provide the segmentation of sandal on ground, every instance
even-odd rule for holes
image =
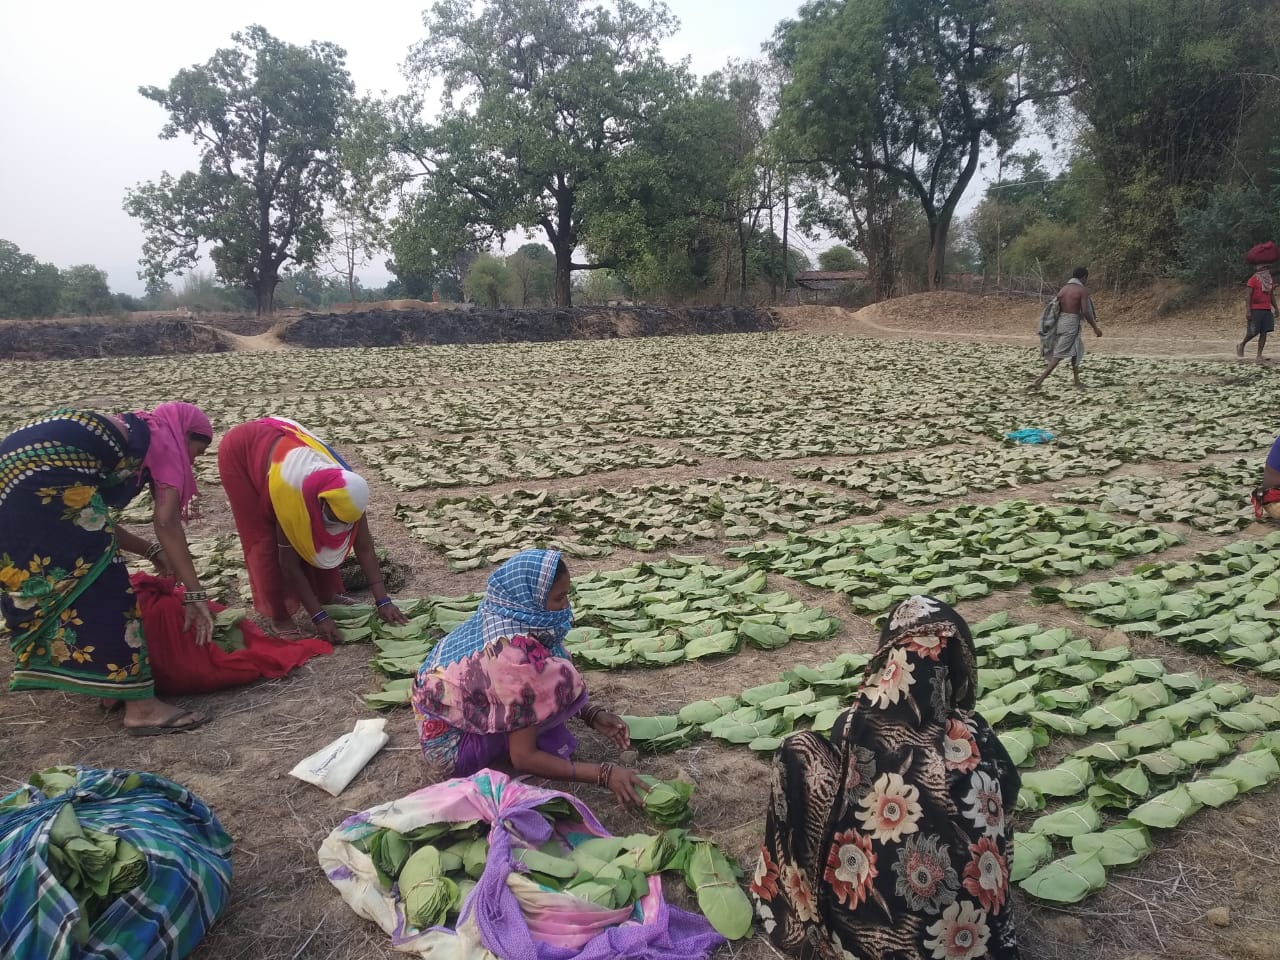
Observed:
[[[140,726],[124,726],[124,730],[129,736],[138,737],[144,737],[187,732],[197,729],[207,723],[209,718],[188,710],[184,710],[172,716],[163,723]],[[188,719],[190,722],[180,722]]]

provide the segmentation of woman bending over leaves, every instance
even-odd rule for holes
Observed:
[[[147,557],[163,576],[176,576],[185,586],[181,617],[199,645],[210,641],[214,623],[190,555],[182,521],[197,490],[192,463],[212,442],[213,430],[205,413],[190,403],[172,402],[122,415],[63,409],[21,426],[0,443],[0,610],[16,661],[10,690],[54,690],[102,697],[108,709],[123,703],[125,731],[137,736],[190,731],[204,724],[207,717],[157,700],[139,606],[121,556],[122,550]],[[148,487],[155,502],[153,544],[115,524],[109,510],[122,508]]]
[[[764,847],[750,889],[766,933],[775,945],[802,960],[1015,960],[1019,956],[1011,910],[1009,875],[1013,831],[1010,819],[1019,786],[1018,773],[988,724],[974,710],[976,679],[975,652],[967,624],[953,609],[936,599],[918,595],[892,610],[855,705],[840,715],[829,740],[810,731],[787,738],[775,754]]]
[[[324,604],[354,602],[344,596],[340,566],[353,549],[368,582],[381,620],[400,625],[408,621],[387,594],[366,515],[370,487],[334,450],[301,425],[281,417],[267,417],[236,426],[228,432],[218,450],[218,467],[245,557],[255,609],[271,620],[278,635],[296,639],[302,636],[292,618],[301,607],[309,616],[314,634],[331,643],[337,640],[337,627],[323,608]]]
[[[439,642],[417,675],[412,696],[424,756],[434,776],[442,779],[466,776],[507,758],[517,771],[555,780],[593,783],[611,790],[625,805],[640,806],[646,786],[633,771],[610,763],[579,763],[572,758],[578,743],[565,724],[575,716],[624,750],[631,744],[626,724],[616,715],[589,701],[584,682],[561,643],[572,625],[568,570],[557,550],[525,550],[507,561],[490,576],[483,601],[475,614]]]

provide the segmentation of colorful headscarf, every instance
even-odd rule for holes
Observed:
[[[356,536],[356,525],[369,507],[369,486],[333,449],[294,421],[275,417],[263,419],[281,430],[283,435],[273,450],[268,471],[269,494],[276,517],[290,544],[305,562],[320,569],[334,569],[340,565],[349,552]],[[326,504],[336,521],[327,520],[323,509]]]
[[[1255,274],[1259,280],[1262,292],[1269,295],[1275,287],[1275,282],[1268,266],[1261,265],[1256,269]]]
[[[520,552],[505,562],[489,578],[484,599],[475,613],[437,644],[423,668],[424,673],[437,666],[455,663],[501,638],[521,635],[535,637],[558,656],[566,656],[559,647],[572,625],[572,607],[554,611],[547,610],[545,606],[561,560],[561,553],[555,550],[532,549]]]
[[[184,518],[188,516],[188,504],[196,493],[196,482],[188,444],[189,437],[193,434],[211,441],[213,437],[213,428],[206,414],[195,404],[178,401],[163,403],[148,411],[139,410],[134,413],[147,424],[150,432],[150,441],[142,466],[155,485],[172,487],[179,492],[181,513]]]

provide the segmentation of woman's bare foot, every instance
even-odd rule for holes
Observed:
[[[350,606],[357,605],[358,601],[348,595],[340,593],[334,596],[330,601],[331,604],[337,605]]]
[[[294,620],[271,621],[270,629],[273,636],[284,639],[301,639],[304,635]]]
[[[123,701],[118,699],[108,698],[99,698],[98,703],[101,710],[106,714],[110,714],[123,705]]]

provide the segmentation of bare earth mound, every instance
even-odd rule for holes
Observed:
[[[307,313],[284,327],[279,338],[287,344],[310,348],[484,343],[757,332],[777,329],[778,319],[776,312],[746,307],[629,307],[621,308],[547,308],[512,310],[461,309],[449,310],[373,310],[340,315]]]

